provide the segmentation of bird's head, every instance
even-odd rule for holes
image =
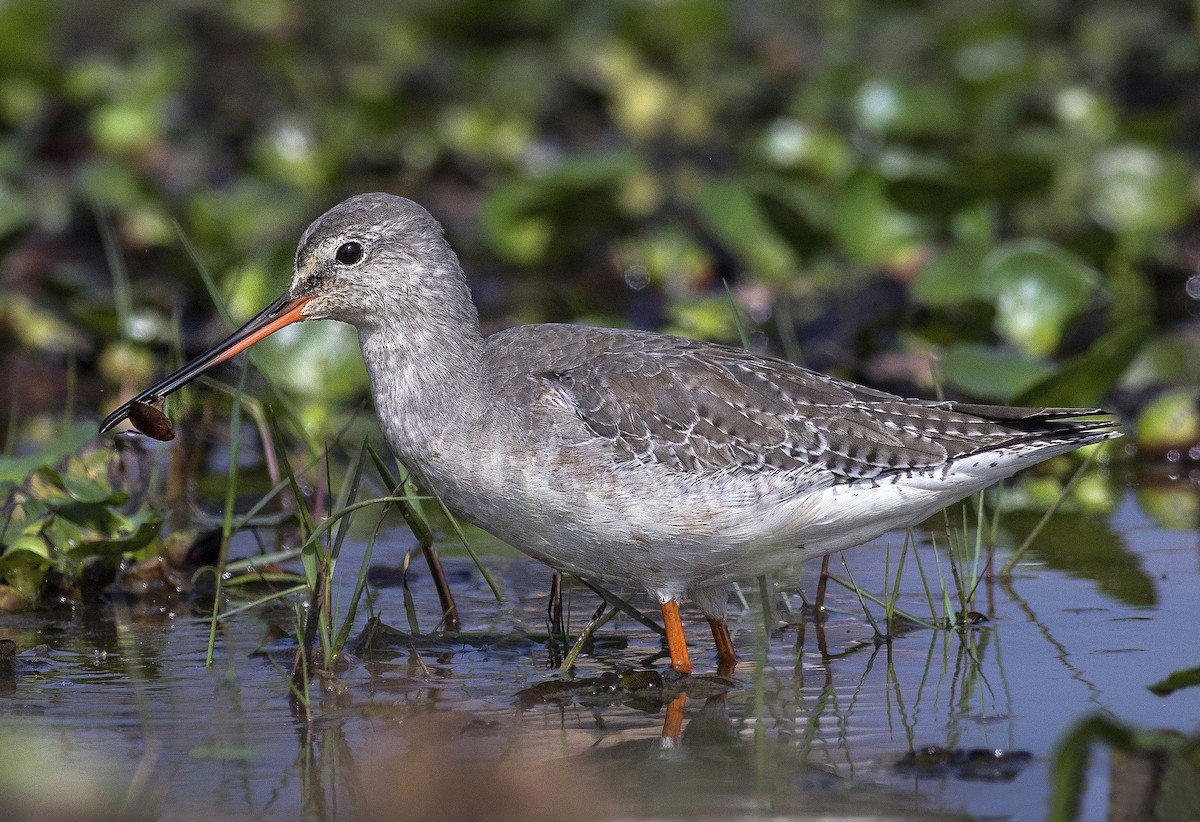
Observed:
[[[474,312],[457,259],[443,237],[442,227],[424,208],[412,201],[383,192],[353,196],[323,214],[304,232],[298,246],[291,280],[286,292],[231,335],[114,411],[100,426],[102,434],[128,417],[131,402],[155,403],[283,327],[306,319],[336,319],[361,328],[427,310],[435,319],[452,305],[468,314],[462,321],[469,322]]]

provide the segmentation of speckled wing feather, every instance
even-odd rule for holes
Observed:
[[[984,450],[1017,446],[1028,442],[1103,439],[1109,424],[1070,419],[1099,412],[1086,409],[1021,409],[905,399],[734,348],[657,335],[566,326],[539,326],[536,368],[525,375],[573,411],[595,437],[611,444],[616,463],[656,463],[684,473],[783,471],[810,478],[812,485],[883,476],[888,473],[937,468],[958,457]]]

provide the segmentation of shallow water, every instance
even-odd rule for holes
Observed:
[[[768,639],[755,591],[745,590],[750,607],[733,606],[734,641],[743,660],[728,691],[711,675],[630,694],[595,688],[522,697],[523,688],[560,680],[543,639],[549,571],[524,557],[500,553],[486,558],[506,597],[499,605],[467,557],[444,555],[467,635],[417,641],[351,658],[334,682],[313,684],[313,722],[305,723],[292,711],[284,674],[294,646],[277,631],[291,619],[283,606],[246,612],[221,623],[214,666],[204,666],[209,626],[200,604],[127,602],[0,617],[0,637],[14,639],[21,652],[14,667],[0,669],[0,731],[6,740],[0,792],[13,816],[234,819],[672,817],[737,818],[927,818],[940,813],[990,819],[1042,819],[1049,799],[1049,758],[1062,734],[1082,717],[1098,711],[1143,727],[1198,732],[1200,687],[1155,697],[1146,686],[1196,662],[1200,558],[1195,530],[1158,526],[1130,491],[1107,524],[1082,515],[1056,516],[1008,585],[984,582],[977,605],[991,620],[964,632],[914,628],[878,645],[853,593],[831,584],[829,617],[815,624],[794,594],[777,602]],[[665,670],[656,635],[623,615],[600,629],[594,651],[580,659],[577,680],[625,670]],[[900,546],[904,536],[894,534],[846,554],[856,582],[869,591],[884,591],[885,545]],[[1103,818],[1111,787],[1107,755],[1098,748],[1089,767],[1083,818]],[[422,628],[433,629],[439,608],[419,555],[409,575]],[[373,585],[373,610],[395,629],[407,627],[401,587]],[[716,666],[707,630],[698,612],[684,611],[698,674]],[[902,579],[901,608],[928,617],[927,597],[911,559]],[[397,565],[412,538],[399,527],[384,534],[374,555],[378,565]],[[598,602],[588,590],[571,587],[566,598],[573,630],[579,630]],[[347,543],[338,573],[346,598],[363,545]],[[686,692],[681,733],[674,734],[669,702]],[[921,546],[923,569],[937,588],[934,548]],[[915,762],[910,754],[929,745],[954,753]],[[1180,479],[1174,490],[1194,498],[1194,490]],[[816,564],[802,586],[811,598]]]

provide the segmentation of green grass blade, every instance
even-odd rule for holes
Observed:
[[[485,580],[497,602],[503,602],[503,597],[499,588],[484,565],[463,531],[456,517],[439,497],[435,497],[449,521],[458,538]]]
[[[588,640],[602,627],[614,618],[619,611],[620,607],[614,606],[602,615],[592,619],[588,622],[559,667],[558,671],[561,676],[567,675],[574,667],[577,660]]]
[[[366,580],[377,539],[389,508],[386,504],[381,510],[379,517],[365,548],[358,576],[348,605],[347,612],[333,644],[333,650],[336,655],[340,655],[349,637],[350,632],[355,621],[362,596],[366,588]]]
[[[661,636],[665,636],[665,629],[652,620],[631,604],[626,599],[615,594],[596,583],[585,578],[576,576],[579,581],[600,597],[643,625]]]
[[[283,599],[306,590],[306,585],[300,584],[291,587],[270,593],[242,605],[231,608],[221,613],[218,617],[219,621],[224,621],[236,615],[262,606],[270,602]]]
[[[130,283],[127,270],[110,216],[107,211],[97,207],[95,213],[98,231],[112,282],[114,307],[118,324],[118,330],[122,340],[128,340],[131,336],[130,332],[133,307]]]
[[[751,350],[751,342],[747,331],[742,321],[741,314],[734,299],[730,288],[727,281],[722,281],[729,304],[731,312],[739,338],[744,349],[748,351]]]
[[[239,381],[239,393],[235,395],[231,414],[230,435],[230,454],[229,473],[221,540],[214,589],[214,597],[206,657],[206,667],[211,668],[213,662],[217,625],[220,612],[225,564],[228,558],[229,543],[232,534],[233,518],[233,510],[236,498],[238,471],[238,459],[240,447],[241,399],[241,390],[244,386],[248,369],[243,365]]]
[[[774,627],[772,600],[769,578],[765,575],[759,575],[757,580],[759,591],[764,632],[764,647],[769,647],[770,636]]]
[[[1048,508],[1039,521],[1019,547],[1015,550],[1003,567],[1000,572],[1002,577],[1011,576],[1012,571],[1015,566],[1050,519],[1056,512],[1071,491],[1095,460],[1095,451],[1087,455],[1084,461],[1073,474],[1053,504]]]

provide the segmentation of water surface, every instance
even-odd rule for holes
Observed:
[[[1200,687],[1155,697],[1146,686],[1195,663],[1199,557],[1195,531],[1157,525],[1131,490],[1108,522],[1080,514],[1056,516],[1008,584],[985,580],[976,605],[990,620],[963,632],[916,627],[878,644],[854,594],[831,584],[828,617],[818,625],[794,593],[775,601],[768,638],[754,585],[744,591],[749,608],[732,603],[734,640],[743,659],[729,688],[711,675],[716,660],[701,616],[685,610],[698,676],[690,684],[645,677],[637,694],[597,687],[562,691],[544,639],[549,571],[527,558],[498,552],[486,559],[506,598],[498,604],[469,559],[448,551],[445,560],[464,620],[465,637],[416,640],[350,658],[335,680],[314,683],[311,724],[294,712],[284,673],[294,646],[279,630],[291,624],[290,605],[247,611],[220,624],[213,667],[204,665],[209,628],[202,600],[154,602],[117,597],[111,603],[0,617],[0,635],[17,641],[18,664],[0,672],[0,727],[7,744],[0,785],[15,815],[166,818],[502,818],[623,817],[922,818],[1041,819],[1049,801],[1049,759],[1062,734],[1082,717],[1098,712],[1143,727],[1200,731]],[[575,679],[667,668],[656,635],[623,615],[601,629],[593,652],[580,658]],[[868,591],[884,592],[888,544],[893,565],[904,535],[893,534],[846,554],[855,580]],[[387,625],[407,630],[402,591],[386,568],[375,569],[371,606]],[[1107,753],[1097,748],[1086,781],[1084,818],[1103,818],[1111,787]],[[438,607],[426,569],[417,557],[409,576],[421,627],[434,628]],[[374,554],[378,566],[396,566],[412,542],[405,528],[386,531]],[[901,608],[929,616],[925,588],[910,559],[902,580]],[[566,601],[573,630],[580,629],[598,602],[585,588],[570,588]],[[339,570],[344,604],[363,545],[347,543]],[[937,560],[925,537],[921,562],[936,588]],[[680,734],[672,726],[671,701],[683,709]],[[1015,534],[1036,517],[1006,519]],[[812,596],[816,564],[801,587]],[[1194,494],[1180,479],[1174,491]]]

